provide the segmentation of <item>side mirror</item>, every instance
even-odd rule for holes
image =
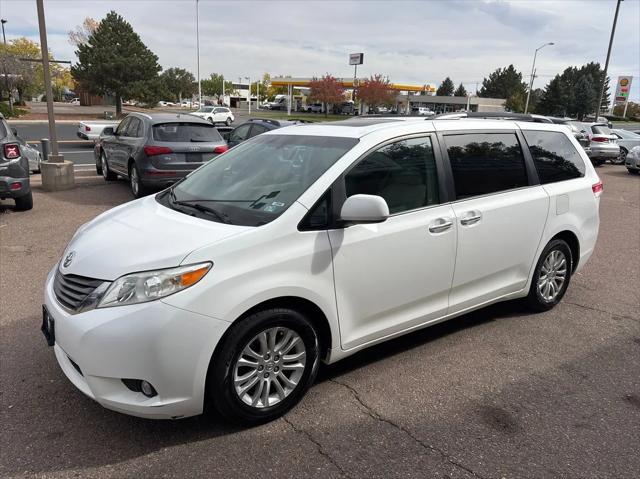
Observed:
[[[358,194],[349,197],[343,204],[340,215],[341,220],[353,223],[378,223],[383,222],[389,217],[389,209],[387,203],[382,197],[373,195]]]
[[[108,136],[115,136],[115,131],[113,127],[105,127],[102,132],[103,135]]]

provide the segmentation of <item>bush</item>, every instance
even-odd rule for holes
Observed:
[[[9,106],[7,102],[0,102],[0,112],[5,118],[18,117],[22,115],[26,114],[26,110],[14,107],[13,110],[13,114],[10,114]]]

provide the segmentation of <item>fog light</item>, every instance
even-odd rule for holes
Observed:
[[[142,380],[140,385],[141,391],[144,395],[150,398],[151,397],[153,397],[158,394],[150,383],[144,380]]]

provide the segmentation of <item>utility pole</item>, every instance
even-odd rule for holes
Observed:
[[[617,21],[620,5],[622,0],[617,0],[616,8],[609,42],[605,65],[602,81],[602,85],[596,109],[595,118],[597,122],[601,109],[602,101],[604,94],[606,83],[609,62]]]
[[[59,154],[55,122],[53,103],[53,96],[49,64],[49,56],[43,0],[36,0],[42,57],[43,70],[47,107],[50,142],[52,154],[41,163],[42,183],[43,188],[50,191],[68,189],[74,187],[74,171],[72,162],[64,160],[63,156]]]
[[[8,94],[9,110],[12,115],[13,111],[13,106],[11,92],[9,82],[6,60],[2,63],[5,65],[3,65],[5,80],[6,89]],[[2,31],[3,41],[6,50],[7,45],[5,33],[5,28],[4,26],[7,21],[6,19],[0,19]]]
[[[251,81],[250,77],[245,77],[245,79],[247,79],[249,84],[248,95],[248,112],[250,116],[251,114]]]
[[[197,45],[197,69],[198,91],[198,98],[199,108],[203,107],[202,106],[202,92],[201,88],[200,67],[200,60],[199,37],[199,0],[196,0],[196,23]]]

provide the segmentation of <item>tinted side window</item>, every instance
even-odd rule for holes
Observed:
[[[369,154],[354,167],[345,177],[346,195],[365,194],[382,196],[386,201],[391,214],[407,211],[439,203],[439,192],[436,165],[431,141],[429,137],[403,140],[387,145]]]
[[[256,124],[252,126],[252,131],[251,129],[250,137],[253,137],[261,134],[267,131],[267,128],[261,125],[258,125]]]
[[[570,140],[563,134],[559,132],[541,131],[523,131],[527,143],[534,161],[541,183],[544,184],[576,178],[584,176],[585,170],[584,162]]]
[[[247,124],[237,127],[231,134],[230,139],[234,141],[241,141],[245,140],[248,136],[249,130],[251,126],[251,124]]]
[[[137,137],[139,136],[138,132],[141,125],[141,121],[138,118],[132,117],[127,127],[125,132],[123,133],[125,136],[132,137]]]
[[[127,117],[121,121],[118,125],[117,129],[116,130],[117,135],[125,135],[125,133],[130,123],[132,117]]]
[[[472,134],[448,135],[444,137],[453,174],[457,198],[461,199],[481,195],[489,194],[511,189],[527,186],[528,181],[523,153],[515,133],[470,133]]]

